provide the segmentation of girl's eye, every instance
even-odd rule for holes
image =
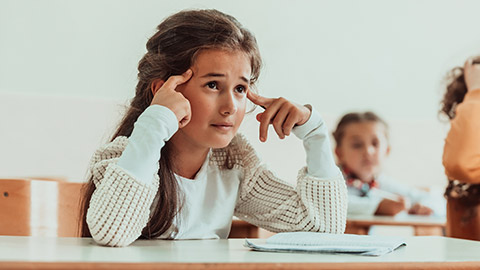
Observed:
[[[353,145],[352,143],[352,148],[356,149],[360,149],[362,146],[362,144],[360,143],[354,143]]]
[[[235,89],[236,92],[241,93],[245,93],[246,91],[246,87],[242,86],[237,86]]]
[[[212,89],[217,89],[217,83],[213,81],[214,82],[209,82],[205,85],[208,87]]]

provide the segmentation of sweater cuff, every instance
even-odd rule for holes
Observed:
[[[322,125],[323,121],[323,120],[317,110],[314,109],[312,105],[306,103],[305,107],[307,107],[311,112],[311,114],[308,120],[303,125],[294,127],[292,131],[298,138],[302,140],[313,130],[317,128]]]
[[[160,139],[167,141],[175,134],[178,129],[178,123],[176,115],[168,108],[164,106],[155,104],[148,107],[140,116],[135,124],[135,127],[138,131],[137,125],[146,128],[153,133],[162,133],[165,137]],[[136,135],[135,128],[134,130],[131,137]],[[164,134],[165,130],[167,134]]]

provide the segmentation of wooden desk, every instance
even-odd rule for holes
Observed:
[[[393,217],[389,216],[356,215],[351,215],[347,217],[347,224],[346,233],[359,234],[367,234],[371,226],[376,225],[399,226],[412,226],[414,229],[414,233],[416,236],[429,235],[444,235],[444,230],[446,225],[446,221],[445,217],[410,215],[401,213]]]
[[[216,240],[189,240],[177,241],[155,240],[140,240],[125,248],[115,248],[98,246],[89,238],[51,238],[12,236],[0,236],[0,269],[139,269],[292,269],[390,269],[480,269],[480,242],[474,241],[434,236],[406,238],[407,246],[401,247],[395,251],[386,255],[378,257],[371,257],[355,255],[310,254],[306,253],[283,253],[255,252],[243,247],[244,239]],[[253,241],[265,241],[260,238]]]

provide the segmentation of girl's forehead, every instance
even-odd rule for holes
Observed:
[[[233,69],[238,72],[245,73],[250,76],[251,72],[251,67],[250,60],[247,54],[242,51],[238,50],[211,49],[210,49],[206,49],[198,52],[192,64],[193,68],[202,70],[207,69]]]
[[[348,136],[371,135],[384,136],[386,136],[387,131],[385,126],[383,123],[374,121],[364,121],[366,122],[349,123],[345,128],[345,137]]]

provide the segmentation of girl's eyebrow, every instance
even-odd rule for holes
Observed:
[[[202,76],[201,77],[201,78],[212,77],[225,77],[225,74],[219,73],[208,73]],[[250,83],[250,80],[243,76],[238,77],[243,81],[248,84]]]

